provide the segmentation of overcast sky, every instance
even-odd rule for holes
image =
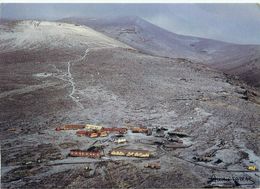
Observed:
[[[260,6],[256,4],[1,4],[0,12],[1,18],[24,19],[40,19],[53,20],[68,17],[72,17],[123,16],[130,16],[132,15],[141,17],[155,24],[173,32],[180,34],[196,36],[243,44],[260,44]]]

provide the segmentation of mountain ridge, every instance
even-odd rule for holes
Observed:
[[[175,58],[186,58],[194,61],[201,62],[211,67],[222,71],[228,74],[234,75],[239,77],[247,83],[256,87],[260,87],[260,45],[241,44],[237,44],[199,37],[187,36],[174,33],[159,27],[139,17],[125,16],[127,17],[101,18],[80,18],[72,17],[59,20],[59,21],[86,25],[96,30],[131,46],[145,53],[153,55]],[[255,62],[254,67],[249,66]]]

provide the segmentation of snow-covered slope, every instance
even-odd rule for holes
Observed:
[[[46,46],[46,48],[51,49],[58,49],[62,48],[69,49],[94,48],[104,48],[115,47],[130,48],[124,44],[106,36],[88,27],[84,26],[76,26],[71,24],[52,22],[26,21],[22,21],[17,23],[13,22],[13,26],[10,32],[10,22],[8,26],[4,24],[0,26],[0,43],[1,41],[0,49],[2,53],[10,51],[13,49],[17,50],[20,49],[35,49]]]

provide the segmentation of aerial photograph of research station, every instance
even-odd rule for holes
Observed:
[[[260,188],[260,19],[260,5],[256,3],[246,4],[173,4],[152,4],[146,3],[140,4],[40,3],[1,3],[0,8],[0,128],[1,150],[1,189],[38,189],[123,188]]]

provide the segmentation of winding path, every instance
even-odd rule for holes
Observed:
[[[74,95],[76,90],[76,84],[75,84],[73,76],[71,72],[71,67],[73,63],[79,62],[85,59],[87,56],[89,52],[89,48],[87,48],[84,55],[78,59],[73,61],[69,61],[67,64],[67,69],[68,81],[71,85],[72,89],[69,95],[69,96],[82,110],[84,107]]]

